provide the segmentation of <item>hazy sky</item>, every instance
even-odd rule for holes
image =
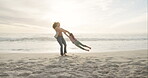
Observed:
[[[61,27],[75,33],[146,33],[147,31],[147,9],[148,3],[147,5],[147,0],[0,0],[0,33],[50,33],[54,33],[54,31],[52,27],[53,22],[58,21],[61,23]]]

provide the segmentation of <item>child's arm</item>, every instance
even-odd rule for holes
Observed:
[[[69,36],[65,31],[64,33],[68,38]]]

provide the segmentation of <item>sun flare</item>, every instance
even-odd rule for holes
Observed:
[[[59,2],[53,5],[52,6],[52,10],[53,8],[52,13],[51,15],[50,13],[51,22],[53,22],[57,21],[61,23],[62,25],[67,26],[74,27],[78,27],[79,26],[80,27],[84,18],[85,18],[84,14],[81,12],[76,11],[79,10],[80,10],[79,5],[74,5],[74,2],[70,2],[66,1],[68,2]]]

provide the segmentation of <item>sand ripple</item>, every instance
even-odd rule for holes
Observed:
[[[133,58],[117,57],[119,58],[111,57],[100,57],[102,58],[96,57],[82,57],[78,55],[71,55],[63,57],[59,56],[52,58],[30,58],[28,57],[24,59],[24,58],[19,59],[21,60],[14,61],[13,59],[9,59],[9,61],[1,62],[0,63],[0,78],[146,78],[148,75],[147,76],[148,70],[147,72],[148,65],[147,67],[147,62],[146,58],[138,57],[140,58]],[[119,59],[121,60],[118,60]]]

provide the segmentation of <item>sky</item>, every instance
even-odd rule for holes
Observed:
[[[63,28],[71,32],[76,33],[146,33],[147,31],[147,14],[148,0],[0,0],[0,33],[55,33],[55,32],[52,27],[53,22],[60,22],[61,24],[61,28]]]

